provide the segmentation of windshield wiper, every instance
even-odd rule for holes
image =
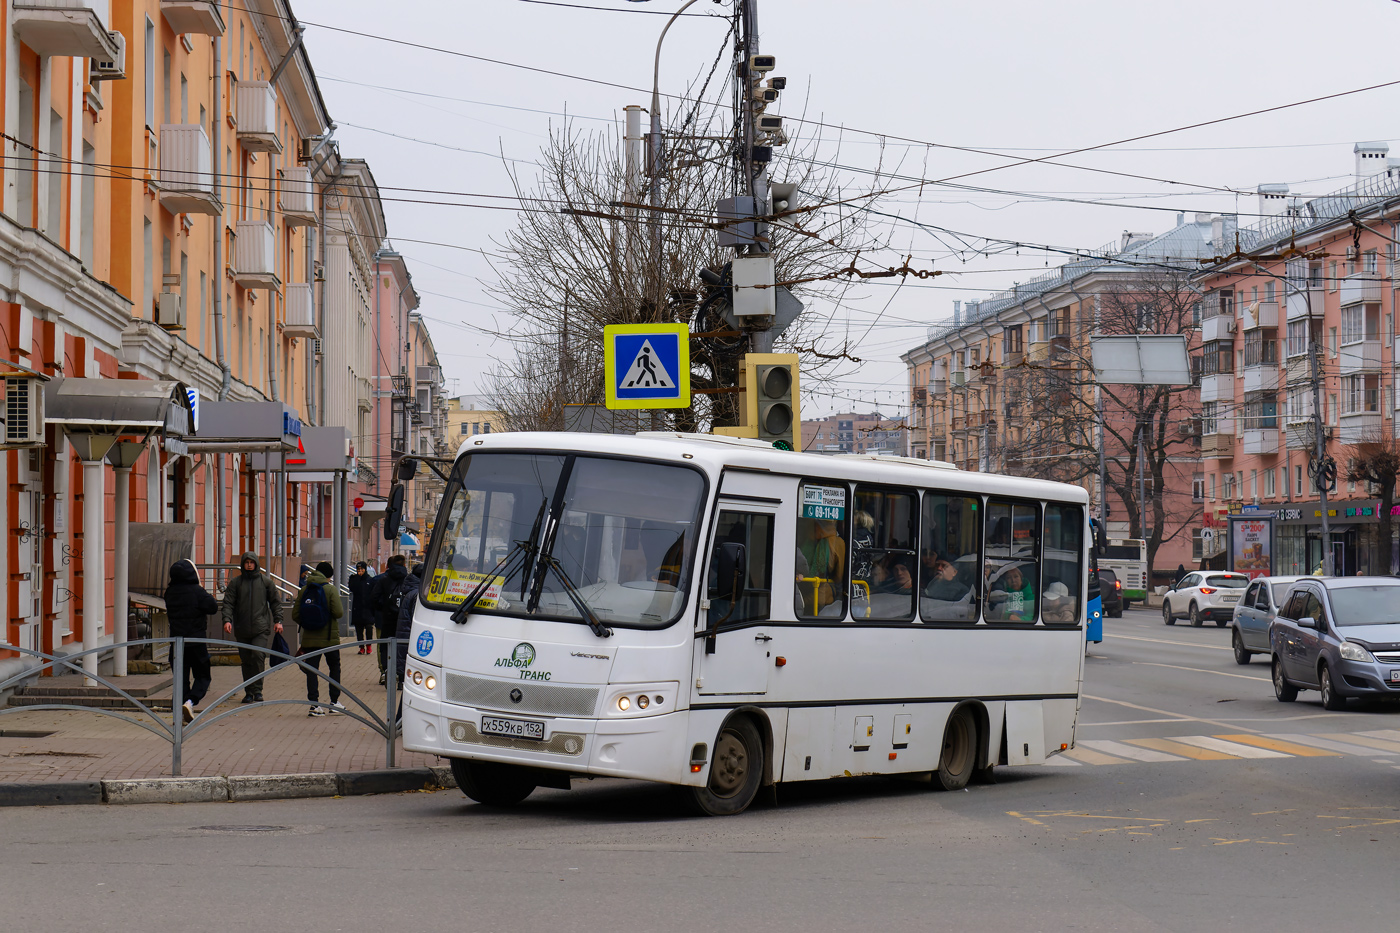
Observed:
[[[563,585],[566,594],[575,608],[588,624],[595,635],[602,638],[610,637],[613,633],[612,629],[603,624],[592,608],[583,597],[558,560],[551,554],[541,559],[547,570],[552,569],[556,574]]]
[[[465,624],[467,616],[480,600],[491,584],[507,563],[519,559],[523,561],[521,568],[511,568],[502,575],[502,586],[517,569],[521,570],[522,578],[522,599],[524,595],[525,581],[529,576],[528,567],[532,566],[530,559],[538,552],[537,539],[546,506],[543,502],[528,539],[515,542],[512,548],[467,596],[459,607],[454,610],[450,618],[457,624]]]

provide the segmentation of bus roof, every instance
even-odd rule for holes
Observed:
[[[468,438],[459,449],[458,456],[477,451],[524,450],[608,454],[677,461],[700,466],[716,477],[724,468],[760,471],[793,476],[923,487],[932,486],[953,490],[1088,504],[1088,493],[1079,486],[1032,478],[960,470],[945,462],[869,454],[828,456],[821,454],[778,450],[763,441],[714,435],[661,432],[647,432],[634,435],[614,435],[562,432],[495,432]]]

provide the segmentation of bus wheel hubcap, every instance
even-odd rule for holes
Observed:
[[[717,746],[711,778],[712,789],[718,796],[729,796],[736,792],[743,786],[748,771],[747,751],[742,740],[730,733],[724,733]]]

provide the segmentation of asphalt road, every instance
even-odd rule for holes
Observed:
[[[1157,614],[1130,611],[1091,652],[1076,756],[1052,766],[998,770],[998,783],[943,795],[918,782],[856,779],[782,788],[777,805],[727,819],[688,818],[666,788],[615,781],[576,782],[574,791],[539,790],[519,811],[499,812],[475,806],[456,791],[264,803],[0,810],[0,909],[6,930],[264,931],[768,931],[881,930],[1096,931],[1289,930],[1393,925],[1392,894],[1400,845],[1400,709],[1381,707],[1326,714],[1310,692],[1291,705],[1275,701],[1262,659],[1245,668],[1233,663],[1226,629],[1163,626]]]

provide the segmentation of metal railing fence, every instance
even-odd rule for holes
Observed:
[[[227,647],[229,642],[223,639],[174,637],[138,639],[81,651],[61,657],[0,642],[0,649],[39,659],[41,664],[0,681],[0,692],[51,671],[83,675],[96,684],[110,689],[152,720],[148,722],[119,710],[62,702],[0,707],[0,715],[49,710],[90,712],[108,716],[139,726],[171,743],[171,775],[180,776],[183,744],[190,737],[224,719],[247,710],[278,705],[329,706],[329,699],[325,702],[296,699],[279,699],[240,704],[216,713],[217,707],[238,693],[284,669],[299,667],[338,690],[342,699],[348,698],[362,713],[348,706],[337,713],[357,720],[385,739],[385,766],[396,767],[394,741],[399,735],[397,665],[402,640],[395,638],[366,639],[314,649],[297,655],[240,642],[236,646],[269,655],[269,666],[256,676],[243,681],[211,700],[206,696],[203,709],[186,725],[182,712],[185,688],[184,659],[186,644],[193,643]],[[82,658],[125,645],[129,650],[135,646],[169,644],[173,680],[169,720],[153,706],[153,697],[139,698],[126,691],[118,678],[84,673]],[[363,699],[324,671],[306,662],[344,648],[387,645],[386,695],[383,718]]]

